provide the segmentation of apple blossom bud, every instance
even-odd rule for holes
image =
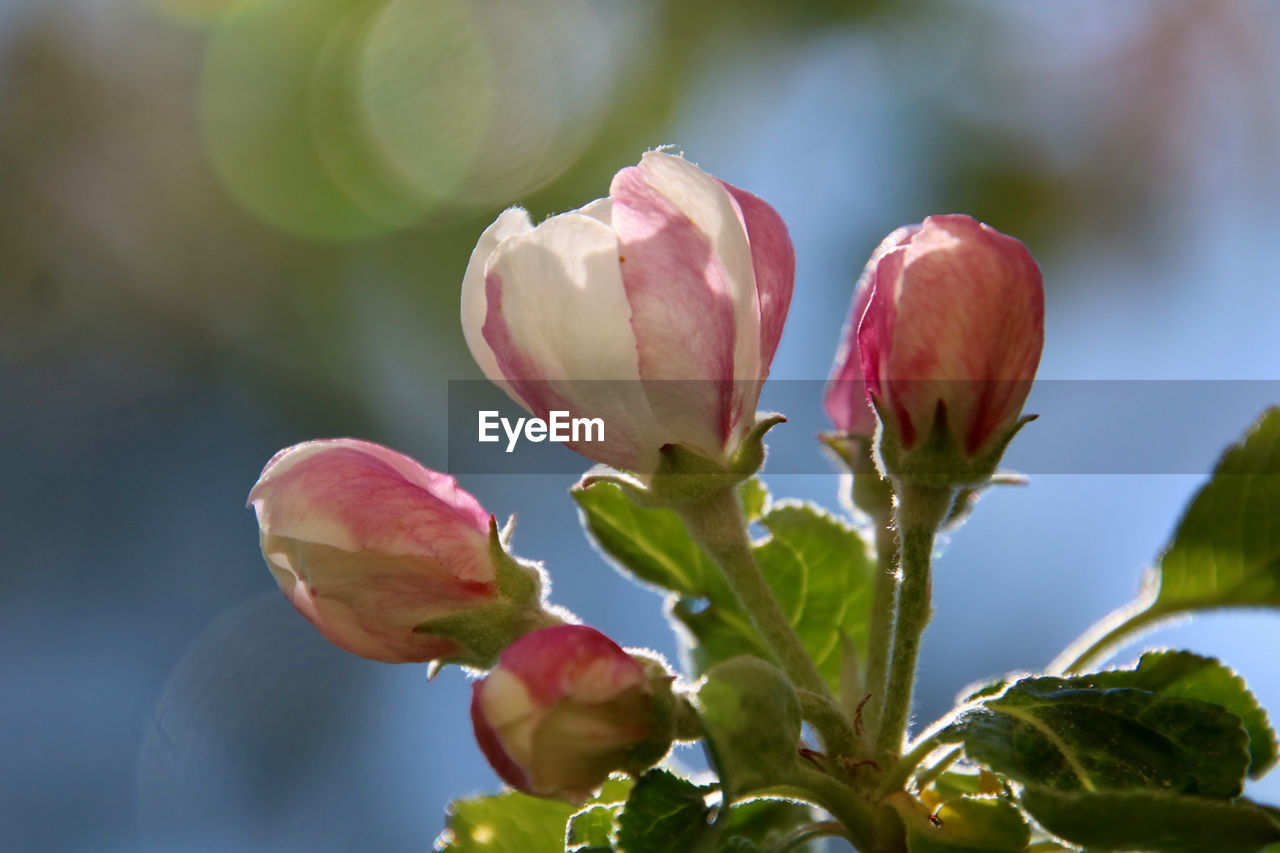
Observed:
[[[852,437],[870,439],[874,436],[878,421],[874,410],[868,400],[857,341],[857,329],[872,295],[871,280],[878,262],[887,252],[905,243],[920,229],[919,224],[896,229],[876,247],[857,281],[848,317],[841,335],[841,342],[825,392],[824,409],[838,433]]]
[[[545,418],[551,410],[567,410],[575,417],[601,418],[606,426],[604,440],[568,444],[589,459],[640,473],[654,471],[664,445],[683,445],[705,457],[725,462],[755,425],[755,406],[782,332],[794,281],[794,254],[786,226],[773,208],[755,196],[712,177],[678,156],[656,151],[614,176],[609,196],[534,226],[522,209],[507,210],[484,232],[474,250],[463,282],[462,319],[467,343],[484,373],[533,414]]]
[[[640,772],[664,757],[672,741],[670,675],[652,660],[633,657],[599,631],[583,625],[564,625],[543,629],[524,636],[502,652],[497,668],[474,685],[471,715],[478,744],[500,778],[524,793],[582,803],[614,771]]]
[[[874,258],[868,281],[871,293],[856,332],[867,390],[885,425],[879,448],[885,464],[893,475],[897,456],[911,452],[928,439],[948,448],[942,467],[969,466],[970,481],[986,479],[1019,423],[1019,416],[1038,366],[1043,340],[1044,297],[1040,270],[1024,244],[964,215],[931,216]]]
[[[408,457],[374,443],[350,439],[310,441],[283,450],[269,461],[248,497],[260,524],[262,552],[273,575],[289,600],[331,643],[360,656],[387,662],[455,661],[476,664],[490,662],[500,648],[535,625],[549,624],[539,602],[540,576],[535,568],[520,565],[500,550],[490,515],[450,477],[427,469]]]

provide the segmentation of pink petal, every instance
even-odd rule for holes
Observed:
[[[566,697],[589,702],[602,702],[628,689],[647,684],[647,676],[642,666],[613,641],[597,630],[583,625],[563,625],[540,630],[522,637],[502,652],[499,666],[522,680],[535,702],[548,708]]]
[[[648,383],[655,418],[673,433],[717,456],[736,426],[742,402],[732,380],[759,378],[758,306],[746,237],[730,196],[707,175],[704,187],[697,176],[654,158],[662,171],[649,167],[650,154],[640,166],[623,169],[614,178],[610,191],[613,225],[618,237],[623,279],[631,309],[631,322],[638,350],[640,376]],[[749,298],[751,341],[739,340],[741,307]],[[749,358],[738,358],[745,342],[749,344]]]
[[[757,196],[723,181],[718,181],[737,203],[748,237],[759,303],[761,342],[760,351],[761,379],[767,374],[781,337],[792,296],[795,273],[795,253],[785,222],[771,206]]]

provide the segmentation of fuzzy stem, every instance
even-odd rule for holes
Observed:
[[[808,841],[826,836],[844,836],[846,831],[843,825],[835,821],[824,821],[806,825],[798,828],[785,836],[771,848],[770,853],[789,853],[800,845]]]
[[[895,534],[889,517],[875,518],[876,576],[869,634],[866,686],[870,696],[864,710],[865,731],[873,733],[878,731],[887,688],[887,671],[895,620],[899,579],[896,564],[896,551]]]
[[[856,739],[853,728],[843,714],[839,706],[826,697],[801,689],[796,691],[800,704],[803,719],[809,722],[822,737],[826,748],[833,756],[851,756],[854,752]]]
[[[882,779],[879,788],[879,795],[885,796],[904,788],[905,784],[919,765],[930,755],[940,749],[943,745],[938,732],[934,736],[922,738],[911,750],[894,764]]]
[[[950,768],[961,756],[963,752],[963,747],[957,747],[943,755],[924,771],[917,774],[915,782],[918,790],[924,790]]]
[[[885,700],[875,743],[876,752],[883,760],[900,755],[908,723],[920,643],[931,614],[931,558],[935,533],[949,510],[955,493],[951,487],[906,480],[895,482],[895,492],[898,498],[896,515],[900,541],[900,569],[902,576]]]
[[[691,534],[720,567],[729,585],[762,639],[795,687],[834,701],[829,689],[764,579],[755,560],[740,505],[733,489],[723,489],[677,509]]]
[[[855,792],[832,777],[813,769],[802,768],[793,784],[810,795],[805,799],[810,799],[828,811],[843,825],[846,836],[858,850],[870,853],[878,849],[875,842],[875,815],[871,807]]]

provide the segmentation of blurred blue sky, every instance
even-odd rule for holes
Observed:
[[[214,0],[108,9],[87,1],[10,2],[0,6],[0,155],[13,165],[0,178],[10,209],[0,217],[0,564],[0,849],[20,851],[423,850],[441,829],[448,799],[499,786],[470,739],[464,674],[371,664],[327,646],[274,589],[244,497],[276,448],[323,434],[360,434],[442,467],[445,383],[478,375],[460,342],[456,290],[474,237],[504,203],[526,200],[537,214],[586,202],[647,147],[672,142],[708,170],[771,201],[789,223],[800,260],[795,299],[773,372],[780,379],[821,379],[829,370],[854,280],[871,248],[892,228],[931,213],[969,211],[1024,239],[1042,263],[1049,297],[1042,377],[1058,379],[1279,379],[1280,222],[1280,9],[1265,2],[918,2],[849,16],[815,3],[812,18],[759,5],[714,28],[679,4],[595,4],[594,30],[625,46],[627,77],[658,76],[681,56],[679,78],[666,95],[641,98],[619,81],[610,107],[633,123],[600,116],[579,160],[539,179],[544,186],[371,238],[320,241],[282,230],[236,203],[199,143],[199,56],[218,21]],[[1131,599],[1199,476],[1041,475],[1027,488],[995,490],[946,546],[935,577],[936,617],[925,638],[917,719],[934,719],[963,685],[988,675],[1043,665],[1096,618]],[[500,517],[517,512],[516,551],[549,564],[556,599],[621,642],[677,655],[657,597],[620,577],[580,537],[568,477],[464,478],[462,484]],[[1145,639],[1219,656],[1246,676],[1265,705],[1280,710],[1280,613],[1211,614]],[[766,476],[773,493],[836,505],[836,474]],[[1204,445],[1217,449],[1243,432],[1205,414]],[[771,437],[803,453],[814,436],[788,423]],[[1251,786],[1258,798],[1280,803],[1280,774]],[[695,45],[682,43],[683,14],[702,22]],[[157,18],[156,7],[203,12]]]

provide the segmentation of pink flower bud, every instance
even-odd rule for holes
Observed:
[[[756,401],[777,347],[790,301],[794,276],[794,254],[785,224],[770,206],[752,194],[711,177],[680,157],[656,151],[614,176],[609,197],[533,226],[523,209],[508,209],[482,235],[472,255],[463,284],[462,319],[468,345],[485,374],[531,412],[544,418],[554,409],[605,421],[605,440],[568,445],[590,459],[638,472],[653,471],[663,444],[684,444],[711,458],[725,458],[754,423]]]
[[[856,284],[849,314],[841,335],[841,343],[825,393],[824,410],[838,431],[853,437],[871,439],[874,435],[878,421],[874,410],[868,401],[857,340],[857,329],[872,295],[871,280],[878,262],[887,252],[909,241],[921,226],[913,225],[899,228],[886,237],[873,252]]]
[[[471,712],[477,742],[500,778],[525,793],[581,802],[615,770],[642,770],[665,755],[671,739],[663,740],[651,679],[644,666],[598,630],[583,625],[562,625],[527,634],[502,652],[498,667],[474,685]],[[655,738],[661,740],[657,750],[652,749]]]
[[[1031,386],[1042,350],[1044,301],[1041,272],[1024,244],[965,215],[930,216],[919,226],[908,230],[876,258],[868,280],[871,293],[857,329],[857,339],[868,395],[875,401],[902,450],[910,450],[930,432],[942,406],[948,426],[963,453],[974,457],[987,451],[1015,425]]]
[[[262,552],[281,589],[294,605],[330,642],[359,656],[387,662],[419,662],[445,659],[459,650],[455,640],[413,631],[423,622],[483,607],[499,596],[489,539],[490,518],[474,497],[459,488],[453,478],[424,468],[412,459],[377,444],[350,439],[310,441],[283,450],[269,461],[248,497],[260,524]]]

